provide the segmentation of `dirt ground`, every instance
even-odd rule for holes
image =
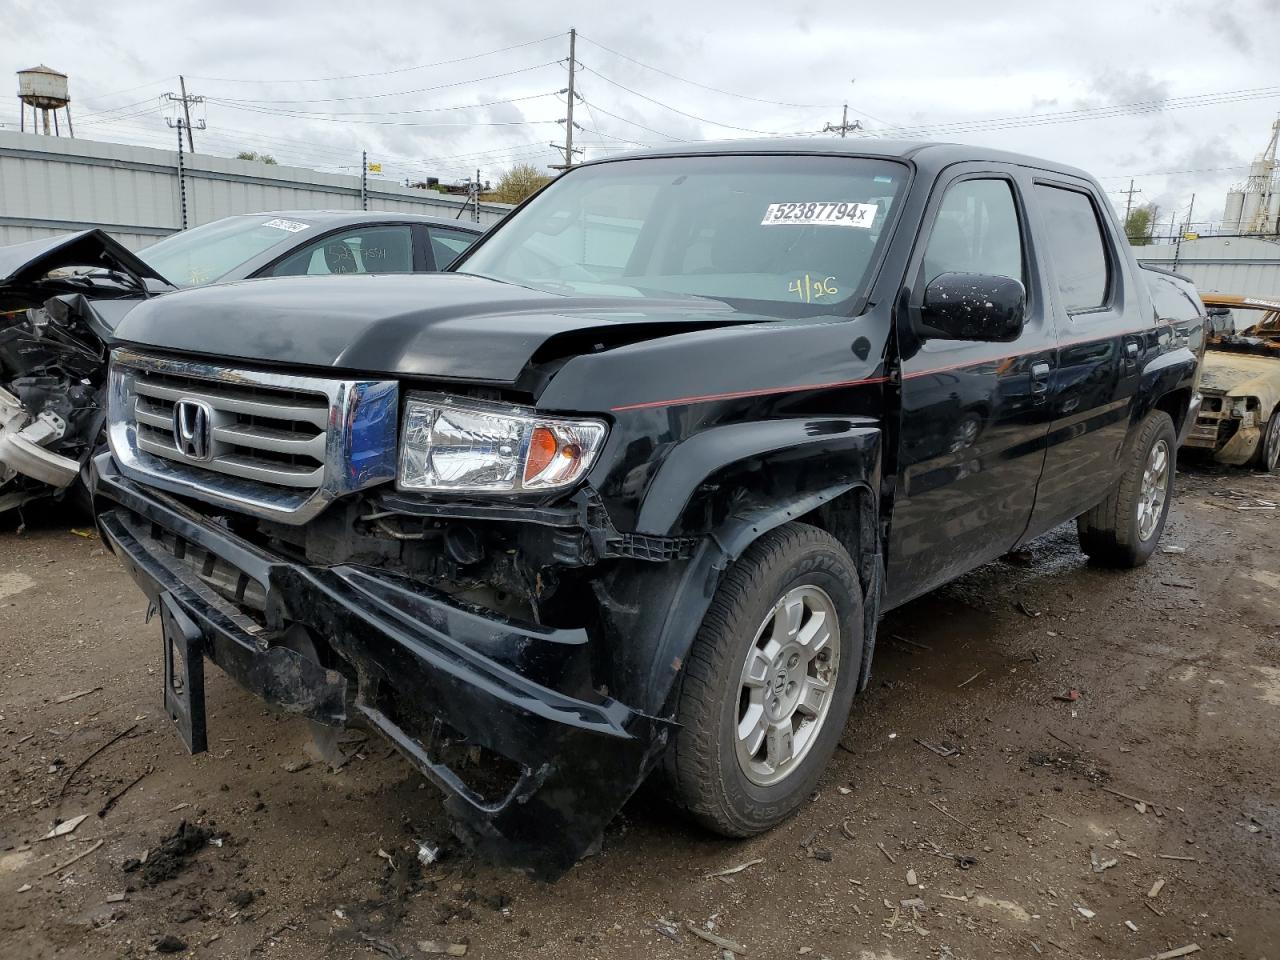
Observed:
[[[211,667],[208,678],[210,752],[188,757],[162,710],[158,623],[145,624],[141,597],[97,539],[76,534],[54,517],[0,530],[0,958],[143,957],[158,948],[207,957],[326,958],[421,957],[420,940],[468,943],[467,958],[721,958],[720,948],[687,932],[685,920],[744,946],[749,957],[982,960],[992,957],[1138,958],[1197,943],[1206,958],[1280,958],[1280,510],[1242,509],[1280,500],[1280,477],[1184,471],[1162,551],[1145,569],[1121,574],[1089,568],[1069,526],[892,614],[882,626],[872,685],[859,700],[820,789],[797,817],[768,835],[739,843],[707,836],[670,813],[650,787],[642,790],[610,828],[603,850],[551,886],[476,863],[451,842],[437,794],[379,740],[369,740],[340,771],[307,761],[308,732],[301,722],[271,715]],[[445,844],[441,860],[423,868],[416,861],[417,840]],[[88,814],[67,836],[42,840],[56,823]],[[188,832],[156,853],[185,819]]]

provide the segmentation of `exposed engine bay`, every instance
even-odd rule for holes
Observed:
[[[0,251],[0,512],[46,496],[88,498],[80,476],[91,454],[101,443],[106,414],[105,389],[108,356],[115,324],[132,306],[156,292],[147,280],[168,286],[129,251],[100,231],[93,231],[9,246]]]

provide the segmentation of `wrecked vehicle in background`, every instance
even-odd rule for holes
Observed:
[[[101,535],[161,615],[165,705],[190,750],[206,749],[204,670],[208,660],[273,706],[330,727],[357,721],[378,731],[443,791],[458,833],[489,858],[554,877],[596,846],[608,822],[648,774],[660,769],[676,802],[712,831],[741,838],[777,825],[811,794],[869,676],[881,614],[1073,518],[1084,550],[1101,565],[1138,566],[1156,549],[1172,499],[1176,445],[1195,417],[1203,319],[1193,289],[1139,269],[1097,182],[1072,168],[973,147],[881,141],[737,141],[579,164],[518,208],[448,272],[432,276],[283,279],[184,291],[138,307],[121,326],[110,374],[110,452],[93,460]],[[1148,286],[1179,292],[1165,309]]]
[[[172,287],[130,251],[101,231],[91,231],[0,247],[0,513],[41,497],[72,497],[87,506],[87,493],[80,472],[102,436],[106,415],[105,390],[107,357],[119,319],[142,300]]]
[[[86,490],[76,479],[100,438],[105,416],[105,363],[117,323],[134,305],[152,296],[185,287],[257,277],[371,273],[428,272],[446,267],[483,232],[476,226],[411,214],[352,211],[291,211],[228,217],[172,235],[135,254],[98,229],[0,248],[0,513],[42,496],[72,497],[87,504]]]
[[[1235,322],[1225,324],[1210,335],[1203,366],[1201,389],[1204,398],[1200,414],[1185,442],[1187,448],[1211,452],[1215,461],[1236,466],[1252,466],[1271,473],[1280,470],[1280,298],[1247,297],[1215,293],[1202,295],[1211,315],[1239,311],[1257,320],[1238,332]]]

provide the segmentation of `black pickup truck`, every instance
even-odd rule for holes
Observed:
[[[101,532],[161,614],[166,704],[191,750],[205,748],[203,664],[210,660],[269,703],[329,728],[356,721],[381,733],[444,792],[458,832],[492,858],[553,877],[593,847],[618,808],[652,771],[662,772],[677,803],[718,833],[745,837],[781,822],[813,789],[869,676],[881,614],[1073,518],[1085,553],[1102,565],[1141,565],[1158,543],[1173,494],[1175,450],[1196,414],[1204,306],[1184,279],[1138,268],[1099,186],[1082,172],[1041,160],[952,144],[721,142],[579,165],[523,204],[446,274],[257,280],[172,294],[137,306],[119,326],[109,379],[109,452],[95,459],[96,504]]]

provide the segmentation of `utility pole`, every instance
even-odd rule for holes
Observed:
[[[1131,241],[1136,238],[1128,236],[1129,224],[1129,218],[1132,206],[1134,195],[1142,192],[1141,188],[1134,188],[1134,179],[1131,179],[1128,190],[1116,191],[1125,194],[1127,198],[1123,223],[1127,238]]]
[[[187,200],[185,188],[185,174],[183,144],[183,135],[184,123],[182,118],[177,118],[176,123],[168,124],[177,129],[177,169],[180,203],[180,229],[185,230],[188,226],[188,215]]]
[[[179,121],[179,126],[185,126],[188,146],[190,152],[194,153],[194,147],[192,130],[193,126],[190,115],[190,108],[191,104],[203,103],[205,99],[203,96],[189,96],[186,91],[185,84],[185,77],[180,75],[180,85],[181,95],[176,95],[171,92],[165,95],[169,101],[181,103],[185,122]],[[200,129],[206,129],[206,122],[201,118],[193,127]]]
[[[361,200],[361,209],[367,211],[368,209],[368,197],[367,174],[368,168],[367,151],[362,151],[361,176],[360,192]]]
[[[480,210],[479,208],[481,188],[480,183],[480,171],[478,167],[475,172],[475,180],[473,190],[474,197],[473,214],[473,221],[478,224],[480,221]]]
[[[1195,198],[1196,196],[1194,192],[1191,196],[1191,200],[1189,205],[1187,219],[1183,233],[1193,232],[1193,222],[1192,218],[1194,209]]]
[[[573,147],[574,115],[574,102],[577,97],[576,88],[576,28],[571,28],[570,35],[568,69],[569,70],[568,85],[565,91],[567,107],[566,118],[561,121],[565,127],[565,141],[563,146],[552,143],[552,147],[563,152],[564,164],[550,165],[550,169],[566,170],[572,167],[574,154],[583,155],[583,149]]]
[[[861,123],[855,120],[851,125],[848,121],[848,106],[846,102],[843,107],[842,120],[839,125],[834,125],[827,123],[824,127],[823,132],[838,132],[841,138],[844,139],[849,131],[857,131],[862,129]]]

